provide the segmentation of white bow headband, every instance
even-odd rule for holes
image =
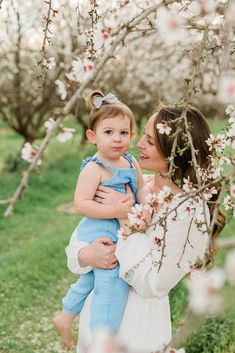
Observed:
[[[92,102],[96,109],[99,109],[102,105],[104,103],[110,104],[114,104],[118,102],[118,98],[114,95],[112,93],[108,93],[108,94],[102,97],[103,96],[95,96],[92,98]]]

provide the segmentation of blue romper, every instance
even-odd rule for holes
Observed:
[[[91,310],[90,327],[93,333],[99,327],[103,327],[107,329],[112,333],[116,332],[121,322],[128,295],[129,285],[119,277],[119,264],[115,269],[107,270],[94,268],[91,272],[81,275],[78,281],[72,285],[63,300],[63,307],[65,312],[76,315],[81,312],[85,301],[90,292],[94,289],[91,305]],[[90,243],[100,237],[107,236],[114,242],[117,242],[117,233],[120,227],[117,219],[94,219],[83,217],[77,228],[77,240]],[[127,192],[124,185],[128,183],[135,197],[137,186],[137,173],[135,168],[132,163],[132,157],[128,152],[122,155],[130,162],[130,168],[115,168],[111,165],[103,162],[95,156],[86,158],[81,165],[81,171],[89,161],[95,162],[105,167],[113,172],[113,176],[106,181],[100,184],[106,186],[123,193]]]

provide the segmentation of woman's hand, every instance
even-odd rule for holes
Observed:
[[[91,266],[96,268],[105,269],[112,269],[116,267],[118,263],[117,259],[115,256],[116,243],[115,245],[108,237],[100,237],[94,241],[89,245],[81,249],[78,254],[78,261],[82,264],[87,266]]]
[[[114,217],[120,219],[127,218],[127,214],[131,212],[131,208],[132,208],[134,204],[134,200],[132,192],[128,184],[126,184],[126,193],[124,194],[113,189],[108,187],[103,186],[99,186],[95,195],[94,200],[97,202],[108,205],[114,205],[116,210],[115,213]]]

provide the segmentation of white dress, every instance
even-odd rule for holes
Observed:
[[[188,271],[187,264],[195,262],[198,258],[203,258],[207,243],[208,238],[207,234],[200,231],[191,216],[184,215],[180,220],[174,221],[169,219],[167,222],[167,233],[165,243],[165,254],[159,271],[159,262],[162,252],[156,239],[162,238],[163,232],[160,226],[156,227],[152,226],[147,229],[145,233],[134,233],[125,240],[120,238],[117,245],[116,254],[120,264],[120,276],[131,285],[125,310],[118,334],[119,341],[129,352],[142,353],[149,353],[161,350],[167,344],[171,341],[171,325],[169,301],[168,295],[170,290],[183,278]],[[89,328],[89,311],[92,292],[86,301],[80,316],[79,331],[79,337],[77,351],[79,353],[84,353],[86,348],[91,342],[91,334]],[[81,274],[89,271],[92,267],[84,267],[80,266],[77,260],[78,251],[88,244],[84,243],[78,243],[74,233],[71,238],[70,243],[66,250],[68,258],[68,267],[72,272]],[[152,224],[158,219],[159,214],[153,217]],[[209,212],[206,205],[207,223],[209,219]],[[186,247],[182,258],[183,247],[186,242]],[[181,257],[180,265],[178,264]]]

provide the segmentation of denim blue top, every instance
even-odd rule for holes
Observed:
[[[136,197],[137,185],[137,173],[135,168],[132,162],[132,156],[128,153],[127,152],[123,154],[123,157],[130,163],[130,167],[124,168],[116,168],[114,167],[110,164],[103,162],[102,160],[95,156],[91,157],[90,156],[83,160],[81,164],[81,170],[85,167],[87,163],[91,162],[91,161],[101,165],[108,169],[109,169],[113,172],[113,176],[109,179],[101,183],[101,185],[113,188],[115,190],[124,193],[126,192],[125,188],[125,184],[129,185],[135,197]]]

